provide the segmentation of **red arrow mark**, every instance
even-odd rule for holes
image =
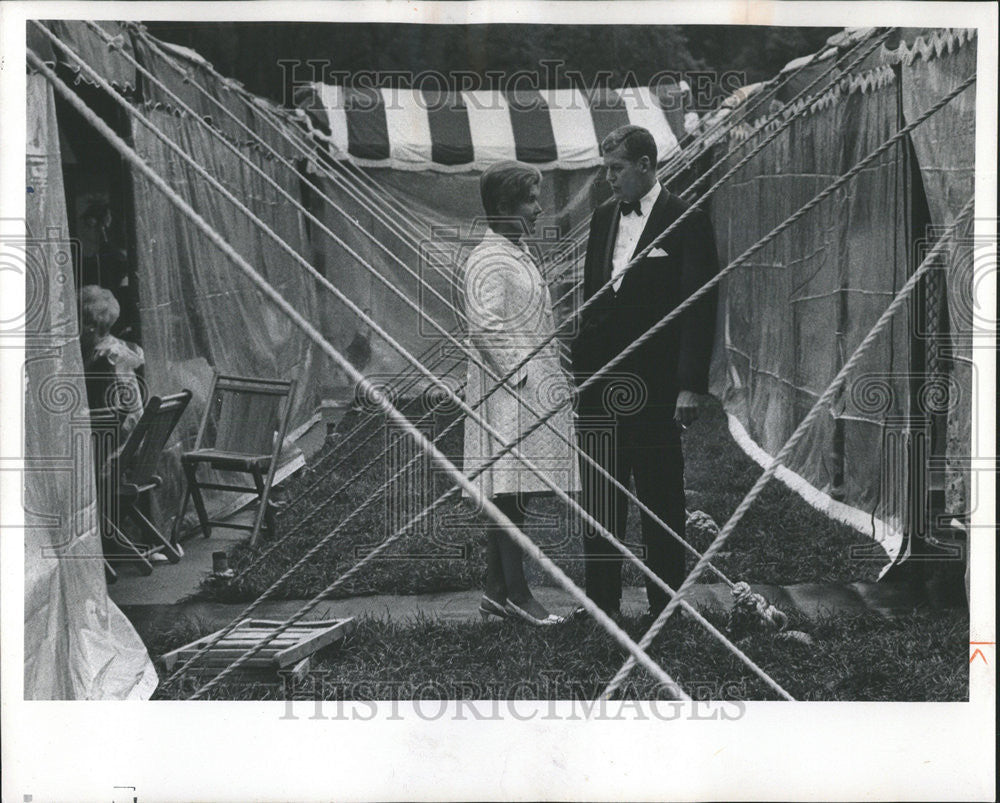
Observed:
[[[984,663],[988,665],[988,661],[982,651],[977,646],[971,656],[969,661],[970,665],[977,655],[983,659]],[[970,646],[981,645],[995,645],[995,641],[970,641]]]

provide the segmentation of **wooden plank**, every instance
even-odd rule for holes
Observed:
[[[344,637],[354,629],[354,618],[339,620],[335,625],[323,630],[299,644],[279,652],[275,656],[275,661],[283,667],[317,651]]]
[[[312,654],[347,635],[354,627],[354,618],[296,622],[270,641],[251,658],[246,660],[241,666],[265,668],[274,668],[303,663]],[[229,633],[218,641],[192,664],[192,668],[223,667],[230,665],[249,651],[263,642],[278,628],[287,624],[279,620],[243,620]],[[212,643],[224,631],[220,630],[164,654],[161,658],[168,672],[177,664],[187,661],[207,645]]]
[[[198,659],[198,666],[203,662],[217,662],[221,661],[227,665],[234,663],[236,659],[242,657],[246,651],[233,651],[237,654],[220,653],[222,654],[210,653]],[[259,653],[246,660],[251,664],[274,665],[273,656]]]
[[[198,659],[198,664],[205,660],[213,660],[220,659],[232,663],[246,654],[249,650],[240,648],[231,650],[213,650]],[[275,652],[262,651],[247,660],[252,661],[262,660],[274,665]],[[189,656],[181,656],[186,659]]]
[[[259,628],[241,627],[226,634],[226,636],[255,637],[260,637],[272,634],[278,629],[276,627],[270,626],[265,628]],[[301,631],[296,629],[289,629],[281,633],[280,636],[294,636]]]
[[[324,628],[336,625],[342,622],[350,620],[341,618],[337,618],[326,620],[302,620],[292,624],[291,627],[296,628],[311,627],[320,627]],[[258,627],[277,626],[284,625],[286,622],[282,620],[251,620],[247,623],[252,627]]]
[[[208,636],[162,655],[165,668],[169,671],[177,664],[185,662],[195,655],[206,644],[210,643],[212,637]],[[192,666],[197,666],[210,656],[216,656],[222,653],[234,660],[259,644],[259,640],[246,644],[232,644],[223,639],[200,657]],[[279,641],[275,644],[268,644],[259,654],[270,663],[274,654],[279,650],[298,642],[298,637],[288,642]],[[226,646],[220,649],[221,644]]]
[[[269,646],[281,644],[287,646],[300,642],[300,638],[296,637],[277,637],[268,641],[268,635],[264,635],[258,638],[244,637],[231,639],[227,637],[220,641],[216,646],[225,647],[241,646],[246,645],[252,646],[266,642]]]
[[[301,681],[308,673],[311,665],[311,656],[307,656],[294,665],[290,671],[291,677],[297,681]]]
[[[297,632],[285,632],[278,635],[274,635],[275,630],[249,630],[230,633],[222,639],[222,643],[228,640],[241,640],[260,641],[269,638],[276,640],[285,640],[296,641],[302,638],[303,633]]]
[[[185,661],[199,649],[210,640],[207,638],[202,638],[197,641],[176,649],[164,654],[161,658],[167,670],[170,671],[183,655]]]
[[[240,664],[236,669],[237,672],[244,668],[249,669],[257,669],[265,671],[269,673],[274,672],[276,668],[273,661],[258,661],[252,658],[248,663]],[[233,665],[232,661],[227,660],[211,661],[203,662],[199,660],[196,664],[192,665],[191,669],[224,669]]]

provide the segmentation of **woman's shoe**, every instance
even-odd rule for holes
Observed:
[[[485,595],[482,596],[480,603],[479,610],[481,617],[485,620],[491,616],[495,616],[501,619],[506,619],[508,614],[504,606]]]
[[[535,626],[549,626],[562,623],[565,618],[550,613],[545,619],[539,619],[529,613],[512,602],[508,600],[505,606],[507,614],[511,616],[515,616]]]

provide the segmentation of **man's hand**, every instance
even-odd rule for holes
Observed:
[[[695,421],[698,416],[700,403],[700,396],[692,391],[682,390],[678,393],[675,409],[674,419],[684,428],[685,428]]]

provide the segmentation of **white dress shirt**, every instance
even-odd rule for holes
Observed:
[[[612,275],[614,292],[618,291],[623,280],[623,273],[633,254],[643,231],[649,219],[649,215],[655,203],[661,192],[661,185],[657,181],[650,190],[639,200],[641,216],[636,214],[620,215],[619,223],[612,258],[613,268]]]

